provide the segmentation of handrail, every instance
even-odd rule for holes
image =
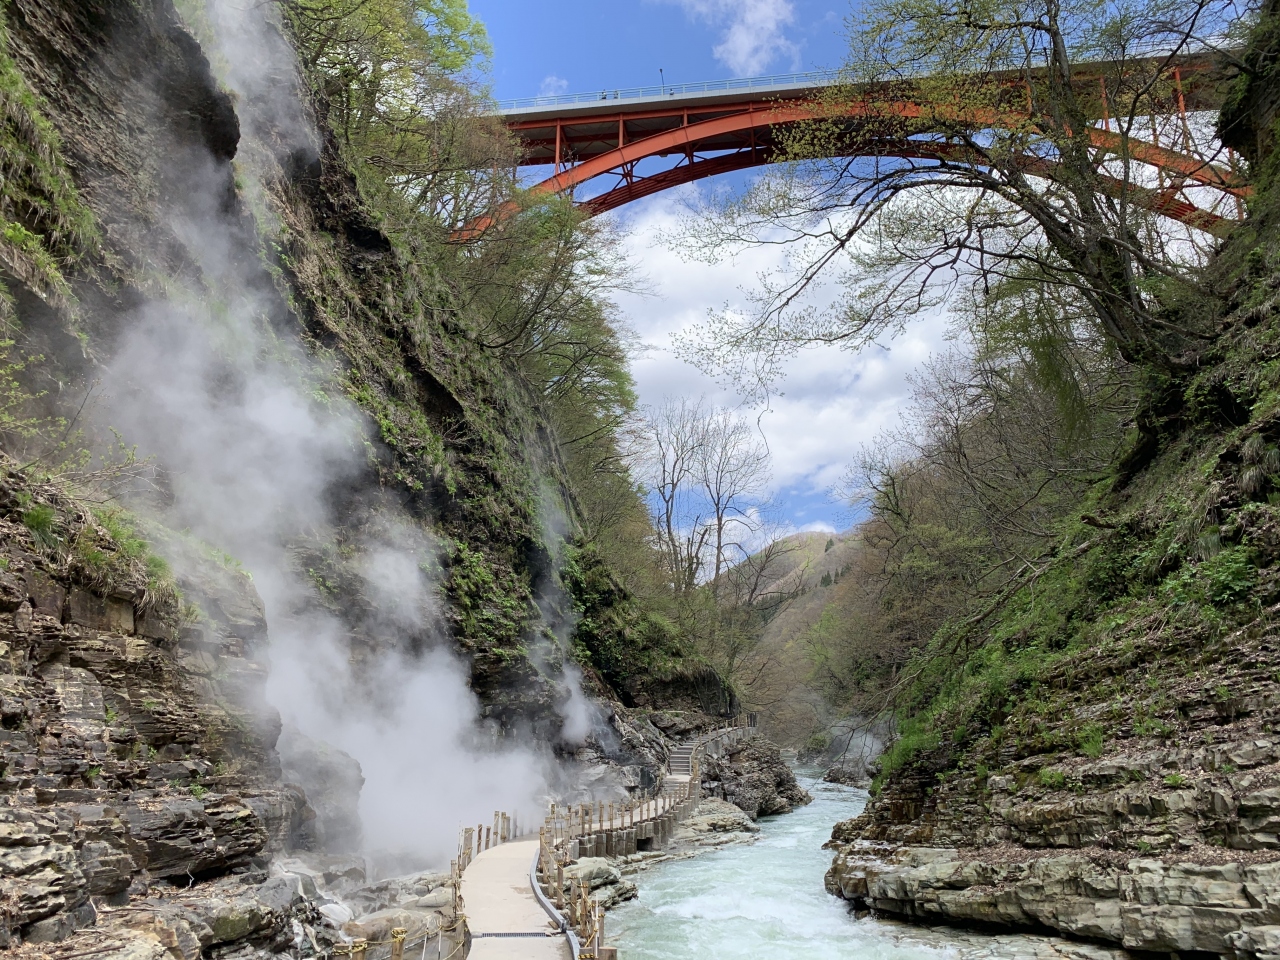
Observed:
[[[560,933],[566,937],[571,951],[572,960],[579,960],[581,950],[576,934],[569,925],[566,919],[559,911],[543,891],[537,877],[537,872],[541,862],[542,851],[540,846],[531,863],[529,874],[530,884],[535,897],[539,904],[552,920],[557,923]]]
[[[498,112],[505,114],[516,111],[603,101],[654,99],[704,93],[759,90],[763,92],[783,88],[828,86],[837,83],[840,71],[824,70],[812,72],[781,74],[772,76],[633,87],[571,94],[528,97],[497,101]]]
[[[849,69],[825,69],[816,71],[772,75],[767,76],[594,90],[589,92],[516,98],[497,101],[495,105],[498,116],[556,107],[612,101],[639,101],[722,92],[775,92],[781,89],[799,89],[833,86],[850,79]],[[1150,42],[1133,45],[1123,53],[1125,61],[1158,59],[1179,53],[1163,42]],[[1028,54],[973,65],[976,72],[1004,71],[1024,68],[1028,56],[1039,53],[1048,60],[1047,51],[1042,49]],[[1181,49],[1181,54],[1190,57],[1214,51],[1216,47],[1208,42]],[[1100,65],[1122,61],[1103,59],[1077,60],[1077,66]],[[926,75],[932,71],[922,66],[918,71],[904,72],[900,78],[907,76]]]

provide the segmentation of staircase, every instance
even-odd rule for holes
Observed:
[[[692,776],[692,762],[694,754],[699,744],[699,738],[681,744],[673,749],[670,755],[668,765],[671,774],[679,776]]]
[[[757,731],[757,718],[754,713],[736,718],[731,726],[698,736],[675,747],[670,753],[668,762],[669,774],[663,785],[663,793],[673,792],[692,778],[694,757],[700,753],[710,751],[717,756],[726,744],[736,743],[754,736]]]

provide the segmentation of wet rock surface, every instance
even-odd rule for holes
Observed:
[[[792,769],[782,760],[778,746],[756,737],[727,748],[722,756],[707,756],[702,765],[703,795],[725,800],[739,807],[752,819],[791,812],[794,808],[811,802],[812,797],[798,785]]]
[[[1280,863],[1209,865],[1137,859],[1118,863],[1078,854],[1058,854],[1019,861],[1002,861],[991,855],[965,856],[961,851],[927,847],[885,847],[854,845],[839,852],[827,877],[828,890],[861,908],[920,921],[963,923],[1031,929],[1050,928],[1069,935],[1123,945],[1126,949],[1153,952],[1200,952],[1236,957],[1268,956],[1261,934],[1275,922]]]
[[[760,828],[746,812],[735,804],[714,798],[706,798],[701,801],[693,816],[682,823],[674,835],[677,842],[687,839],[698,839],[705,840],[715,836],[752,835],[759,833]]]

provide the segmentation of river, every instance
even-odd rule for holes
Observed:
[[[1115,956],[1110,950],[1032,936],[989,936],[945,929],[930,929],[870,919],[855,920],[843,901],[825,894],[823,876],[831,861],[831,852],[821,849],[835,823],[859,813],[866,801],[865,792],[798,775],[801,785],[814,796],[814,802],[788,815],[761,820],[761,836],[755,844],[729,846],[688,859],[658,865],[632,877],[641,890],[639,898],[609,913],[610,942],[618,946],[621,960],[947,960],[1023,960],[1046,957],[1080,960]]]

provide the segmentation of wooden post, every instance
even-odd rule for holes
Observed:
[[[490,848],[492,837],[491,828],[487,827],[485,828],[484,845],[484,849],[486,850]]]
[[[405,943],[407,932],[406,928],[398,927],[391,930],[392,941],[391,960],[403,960]]]
[[[365,960],[368,943],[366,938],[356,938],[352,940],[351,949],[351,955],[354,960]]]
[[[475,852],[477,856],[481,851],[482,853],[484,838],[483,825],[477,825],[476,830],[476,835]]]

